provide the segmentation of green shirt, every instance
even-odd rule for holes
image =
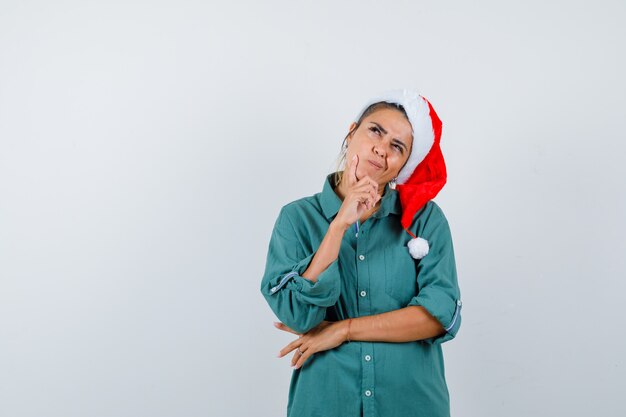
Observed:
[[[294,201],[282,207],[272,233],[261,288],[261,292],[280,321],[297,332],[304,333],[324,320],[333,321],[378,314],[410,306],[422,306],[439,321],[446,330],[441,336],[405,343],[354,341],[344,343],[333,349],[315,353],[301,367],[292,373],[287,410],[288,417],[340,417],[449,416],[449,397],[445,376],[441,344],[455,337],[461,323],[461,304],[450,229],[442,211],[435,202],[430,201],[416,213],[410,229],[412,233],[427,240],[430,252],[420,260],[413,259],[408,251],[407,244],[411,237],[400,225],[402,209],[397,191],[387,186],[379,209],[360,226],[358,237],[353,226],[343,236],[338,258],[323,271],[314,283],[301,276],[307,268],[342,203],[333,189],[331,173],[326,179],[321,193]]]

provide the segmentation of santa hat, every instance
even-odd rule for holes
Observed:
[[[426,240],[413,234],[409,229],[415,215],[428,201],[434,198],[446,183],[447,175],[444,159],[440,147],[440,142],[442,123],[429,101],[411,89],[389,91],[370,100],[362,109],[357,116],[357,121],[366,109],[371,105],[378,102],[385,102],[402,105],[407,115],[413,131],[413,141],[411,153],[406,163],[397,176],[396,189],[399,194],[403,213],[401,219],[402,228],[413,237],[408,243],[409,251],[415,259],[420,259],[428,254],[429,246]]]

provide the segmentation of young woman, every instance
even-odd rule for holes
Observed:
[[[271,236],[261,292],[280,321],[275,327],[300,336],[280,351],[279,358],[294,351],[291,362],[294,367],[290,387],[287,415],[300,417],[449,416],[449,401],[441,344],[455,337],[461,323],[461,304],[450,230],[442,209],[432,200],[446,182],[446,170],[440,148],[441,122],[430,103],[413,90],[394,90],[368,102],[351,125],[342,147],[343,170],[328,175],[320,193],[294,201],[282,207]]]

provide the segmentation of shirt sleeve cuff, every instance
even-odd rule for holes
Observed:
[[[301,301],[306,303],[323,307],[329,307],[337,303],[341,289],[341,284],[338,263],[338,259],[336,259],[317,277],[317,281],[313,282],[301,276],[308,267],[315,254],[311,254],[293,266],[289,272],[271,280],[270,296],[280,291],[290,290],[296,292],[296,297]]]
[[[444,301],[439,301],[435,300],[431,297],[421,297],[418,295],[409,302],[408,306],[422,306],[436,319],[440,322],[445,331],[442,335],[421,340],[430,344],[443,343],[454,338],[459,330],[461,322],[461,313],[462,303],[460,299],[454,300],[453,305],[450,300]]]

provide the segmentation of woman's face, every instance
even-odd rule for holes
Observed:
[[[410,123],[400,111],[392,109],[380,109],[363,119],[359,127],[347,138],[347,161],[350,161],[354,154],[358,155],[358,164],[356,174],[358,180],[364,176],[368,175],[382,186],[398,175],[399,171],[407,161],[411,151],[412,143],[412,129]],[[350,127],[351,131],[357,124],[353,122]]]

